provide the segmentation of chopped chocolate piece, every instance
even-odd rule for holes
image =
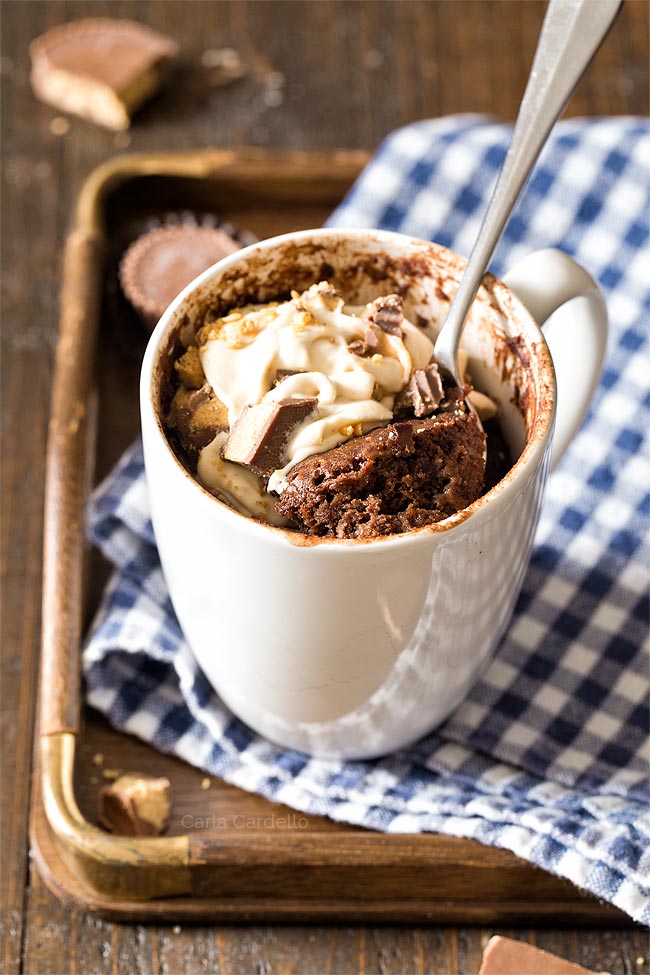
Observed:
[[[164,833],[169,826],[170,808],[170,781],[166,778],[137,773],[121,775],[114,783],[102,787],[99,794],[99,806],[98,817],[101,824],[111,832],[122,835],[135,836],[158,836]]]
[[[176,41],[141,24],[131,21],[106,18],[88,18],[55,27],[32,42],[30,52],[32,61],[31,84],[37,97],[58,109],[75,114],[114,131],[128,129],[132,113],[157,91],[165,77],[170,63],[179,50]]]
[[[444,399],[439,403],[439,412],[467,412],[467,398],[472,390],[471,386],[465,384],[462,386],[450,385],[446,385],[444,391]]]
[[[223,459],[241,464],[262,475],[269,476],[276,470],[284,466],[288,441],[291,433],[317,406],[317,400],[313,398],[304,398],[262,402],[256,405],[246,405],[238,417],[222,450]]]
[[[205,375],[202,367],[199,350],[196,346],[191,346],[186,351],[175,363],[175,368],[184,386],[188,389],[200,389],[206,381]]]
[[[326,308],[333,311],[340,307],[343,303],[343,299],[337,290],[326,282],[320,282],[317,288],[319,294]]]
[[[349,351],[359,356],[366,357],[374,355],[379,350],[379,340],[376,334],[372,328],[367,328],[364,334],[363,338],[356,339],[348,344]]]
[[[593,971],[521,941],[495,936],[490,939],[484,951],[479,975],[597,975]]]
[[[122,290],[148,327],[153,328],[169,304],[183,288],[202,272],[223,258],[239,249],[240,245],[220,229],[202,226],[176,225],[153,230],[138,238],[125,252],[120,265],[119,274]]]
[[[278,369],[276,372],[276,376],[273,385],[276,386],[278,385],[286,379],[301,372],[301,370],[283,369]]]
[[[403,305],[402,298],[396,294],[391,294],[387,296],[378,298],[370,305],[368,315],[369,319],[381,328],[386,333],[397,336],[402,336],[401,325],[403,318]]]
[[[218,432],[228,429],[228,415],[225,405],[217,398],[209,384],[205,383],[199,390],[189,391],[182,386],[177,391],[172,402],[167,422],[169,426],[175,430],[182,447],[187,452],[191,459],[196,460],[201,450],[211,442]]]
[[[407,411],[412,411],[417,418],[430,415],[437,409],[444,397],[444,391],[442,381],[438,367],[436,363],[431,362],[423,369],[414,370],[407,384],[396,398],[393,412],[397,415]]]
[[[439,521],[466,507],[479,497],[483,489],[485,466],[485,437],[473,414],[456,412],[440,414],[430,418],[394,423],[350,440],[327,452],[309,457],[295,466],[287,475],[287,483],[275,507],[278,513],[288,518],[301,531],[314,536],[367,538],[400,533]]]

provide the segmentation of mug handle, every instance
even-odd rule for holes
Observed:
[[[599,381],[606,349],[608,329],[607,307],[600,288],[590,275],[568,255],[557,249],[543,249],[523,258],[503,278],[504,283],[518,296],[542,328],[550,350],[555,369],[557,385],[557,408],[550,469],[555,468],[583,421]]]

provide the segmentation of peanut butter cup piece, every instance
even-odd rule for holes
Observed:
[[[401,297],[395,293],[375,299],[368,307],[368,319],[381,328],[385,333],[396,336],[401,337],[402,331],[401,327],[403,319],[403,305]]]
[[[139,314],[146,326],[153,328],[169,304],[194,278],[221,259],[239,249],[240,245],[220,229],[200,226],[176,225],[152,230],[138,239],[127,249],[120,264],[119,275],[122,290]]]
[[[182,447],[192,460],[197,460],[201,450],[211,442],[219,432],[228,429],[228,412],[207,382],[200,389],[188,390],[183,384],[179,387],[173,398],[167,420],[169,427],[175,430]]]
[[[423,369],[414,370],[407,384],[395,399],[394,408],[395,415],[399,415],[405,412],[412,411],[416,417],[432,415],[444,398],[444,392],[442,380],[438,367],[436,363],[430,363]]]
[[[348,344],[349,351],[362,357],[366,357],[371,356],[378,352],[379,348],[379,340],[372,328],[367,328],[363,337],[354,340]]]
[[[30,47],[32,69],[30,78],[33,91],[38,98],[58,109],[79,116],[111,130],[120,131],[129,128],[131,115],[160,88],[179,49],[176,41],[148,27],[132,21],[106,18],[87,18],[55,27],[33,41]]]
[[[236,421],[222,450],[222,459],[238,463],[263,476],[270,476],[274,471],[283,467],[286,462],[286,450],[289,438],[295,427],[301,423],[313,412],[317,405],[315,397],[314,398],[288,399],[245,406]]]
[[[599,975],[591,970],[521,941],[497,936],[491,938],[485,949],[479,975]]]
[[[169,826],[170,812],[170,781],[166,778],[137,773],[122,775],[109,785],[103,787],[100,791],[98,817],[101,824],[107,829],[115,834],[131,836],[158,836],[163,834]]]
[[[200,389],[206,381],[201,361],[198,346],[190,346],[174,364],[177,373],[183,385],[189,390]]]

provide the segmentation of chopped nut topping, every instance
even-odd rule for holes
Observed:
[[[354,424],[346,424],[339,428],[339,433],[346,438],[350,438],[354,436],[360,436],[364,433],[362,421]]]
[[[343,307],[344,301],[342,297],[331,284],[325,281],[320,281],[318,285],[312,286],[306,294],[310,294],[315,292],[321,303],[324,307],[331,311],[339,311]]]
[[[212,321],[206,321],[197,334],[197,340],[200,347],[205,346],[208,342],[218,339],[223,340],[229,348],[235,349],[242,348],[246,343],[247,339],[253,338],[277,316],[277,302],[272,302],[267,305],[260,307],[249,305],[239,309],[235,309],[224,316]]]
[[[252,338],[257,335],[264,326],[260,320],[250,317],[240,316],[229,321],[224,318],[224,323],[219,333],[218,337],[224,340],[228,348],[235,349],[243,347],[246,339]]]
[[[309,310],[301,303],[296,301],[296,312],[293,318],[292,325],[294,331],[297,335],[302,332],[307,328],[317,324],[316,320]]]

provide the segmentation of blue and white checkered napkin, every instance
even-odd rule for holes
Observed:
[[[607,293],[613,333],[601,385],[584,426],[551,479],[529,571],[509,630],[488,672],[444,726],[409,749],[380,760],[356,762],[318,761],[267,743],[230,715],[194,663],[175,619],[158,561],[149,519],[140,445],[133,446],[91,499],[90,536],[116,567],[83,654],[88,700],[116,726],[237,785],[302,810],[385,831],[448,833],[507,848],[612,903],[642,922],[650,923],[650,817],[648,811],[648,662],[643,650],[648,618],[643,540],[650,499],[650,463],[642,445],[648,420],[647,382],[650,370],[644,350],[650,304],[648,242],[650,136],[645,122],[623,119],[560,122],[507,229],[492,266],[497,274],[534,249],[558,245],[586,266]],[[508,126],[464,115],[408,126],[389,137],[331,220],[331,225],[387,228],[434,240],[468,254],[511,133]]]

